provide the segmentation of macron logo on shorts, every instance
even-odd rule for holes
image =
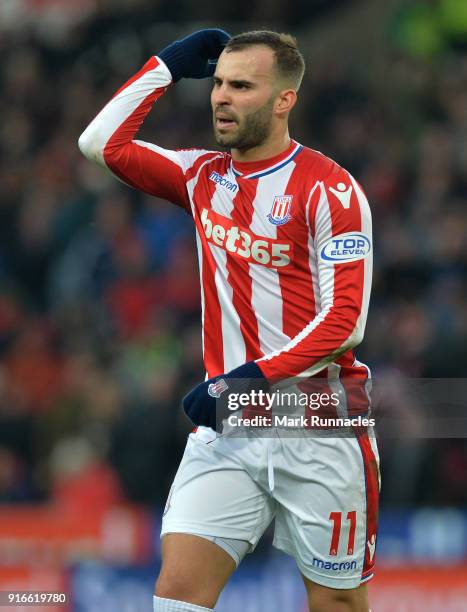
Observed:
[[[336,571],[349,570],[354,570],[357,568],[357,564],[355,560],[352,561],[336,562],[325,561],[321,559],[314,557],[313,560],[313,566],[321,569],[328,570]]]

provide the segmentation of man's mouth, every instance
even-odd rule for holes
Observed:
[[[237,122],[228,116],[218,115],[215,118],[215,124],[218,129],[227,129],[231,128],[235,126]]]

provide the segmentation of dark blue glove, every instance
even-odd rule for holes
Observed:
[[[158,55],[165,63],[170,70],[174,83],[181,78],[205,78],[213,75],[218,58],[227,43],[230,39],[230,35],[220,29],[205,29],[196,32],[178,41],[176,41],[161,51]]]
[[[247,393],[254,389],[268,390],[269,386],[263,374],[258,366],[253,360],[236,368],[225,374],[219,375],[199,384],[184,397],[182,402],[184,411],[194,424],[206,426],[216,430],[229,412],[227,402],[228,394],[233,393]]]

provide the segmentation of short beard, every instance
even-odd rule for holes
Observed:
[[[268,137],[271,131],[273,100],[272,98],[261,108],[245,117],[242,125],[235,134],[220,134],[214,126],[214,132],[215,138],[218,145],[225,148],[233,148],[244,151],[257,147],[263,144]]]

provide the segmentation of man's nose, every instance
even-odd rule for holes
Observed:
[[[216,88],[213,92],[213,100],[216,106],[231,105],[231,97],[227,88],[223,85]]]

